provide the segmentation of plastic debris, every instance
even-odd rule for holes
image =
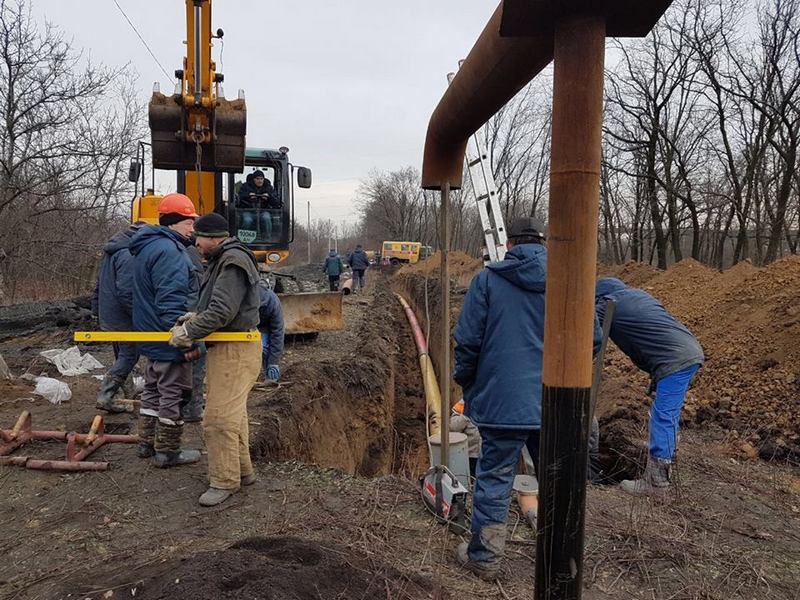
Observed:
[[[33,393],[43,397],[53,404],[57,405],[71,398],[72,393],[68,385],[64,382],[48,377],[35,377],[36,386]]]
[[[76,376],[85,374],[95,369],[102,368],[104,366],[89,353],[82,355],[76,345],[65,350],[54,349],[40,352],[40,355],[46,359],[50,363],[55,365],[61,374],[65,376]]]

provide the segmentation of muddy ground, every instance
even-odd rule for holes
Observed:
[[[487,585],[458,570],[451,555],[462,538],[437,526],[420,503],[415,479],[425,463],[423,399],[411,337],[390,290],[406,287],[409,282],[389,282],[372,274],[368,292],[345,298],[346,331],[321,334],[316,340],[288,342],[280,386],[260,385],[250,397],[251,446],[260,480],[219,507],[204,509],[195,502],[206,486],[205,462],[164,472],[135,457],[132,446],[110,445],[92,457],[112,462],[108,472],[63,474],[0,467],[0,522],[4,535],[0,547],[0,599],[101,598],[266,598],[281,599],[384,598],[531,598],[535,540],[514,507],[509,522],[512,540],[504,580]],[[594,599],[653,598],[800,598],[800,472],[783,459],[767,462],[741,453],[740,441],[711,418],[682,434],[677,490],[663,502],[628,498],[612,486],[593,486],[588,493],[584,598]],[[608,423],[624,422],[622,442],[605,435],[604,448],[610,463],[636,470],[635,441],[646,439],[646,405],[639,377],[613,352],[601,403]],[[33,411],[35,428],[85,430],[91,419],[98,381],[89,376],[68,378],[74,398],[58,407],[31,395],[32,385],[18,379],[0,383],[0,426],[9,428],[23,408]],[[36,355],[41,350],[68,345],[69,328],[50,323],[39,330],[0,341],[0,350],[15,375],[56,371]],[[58,458],[64,446],[44,441],[25,448],[25,454]],[[136,429],[131,416],[108,416],[108,427],[120,432]],[[202,446],[201,426],[188,425],[186,446]],[[470,272],[465,265],[452,300],[456,311]],[[107,365],[110,351],[94,346],[90,350]],[[438,311],[431,301],[429,311],[434,322]]]

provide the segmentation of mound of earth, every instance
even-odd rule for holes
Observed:
[[[662,272],[656,268],[648,264],[630,261],[622,265],[598,265],[598,277],[615,277],[624,281],[633,286],[641,287]]]

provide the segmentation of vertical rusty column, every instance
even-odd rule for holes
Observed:
[[[539,524],[537,541],[535,599],[540,600],[578,600],[581,596],[590,398],[592,375],[592,341],[600,174],[604,59],[606,24],[603,16],[570,15],[560,18],[556,24],[554,46],[554,82],[550,198],[542,411],[540,494]]]
[[[441,446],[441,464],[449,468],[449,426],[450,404],[450,337],[450,285],[449,268],[450,228],[449,224],[450,216],[450,183],[444,183],[441,187],[441,209],[440,213],[441,225],[441,248],[440,281],[442,306],[441,313],[441,332],[440,375],[441,419],[440,436]]]

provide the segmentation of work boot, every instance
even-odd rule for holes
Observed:
[[[628,494],[640,496],[642,495],[659,494],[668,491],[671,484],[670,479],[670,474],[671,460],[667,459],[659,459],[649,456],[646,467],[640,479],[632,480],[623,480],[620,485],[620,489]]]
[[[215,506],[222,503],[231,496],[238,490],[218,489],[220,488],[209,487],[199,498],[199,503],[203,506]]]
[[[119,413],[126,412],[124,408],[114,404],[114,397],[126,381],[118,376],[110,374],[106,374],[100,385],[100,389],[97,396],[96,403],[96,408],[112,413]]]
[[[158,418],[152,416],[139,414],[138,431],[139,442],[137,448],[137,456],[140,458],[150,458],[155,454],[154,445],[156,429]]]
[[[242,486],[249,486],[254,484],[257,480],[255,473],[251,473],[251,474],[243,476],[242,476],[240,481]]]
[[[493,581],[497,579],[500,572],[499,565],[499,561],[487,562],[471,560],[468,553],[469,542],[463,542],[457,547],[456,558],[459,565],[471,572],[484,581]]]
[[[197,450],[184,450],[180,448],[183,425],[182,421],[175,422],[164,419],[158,419],[155,440],[155,453],[152,460],[155,467],[164,468],[194,463],[200,459],[200,452]]]

